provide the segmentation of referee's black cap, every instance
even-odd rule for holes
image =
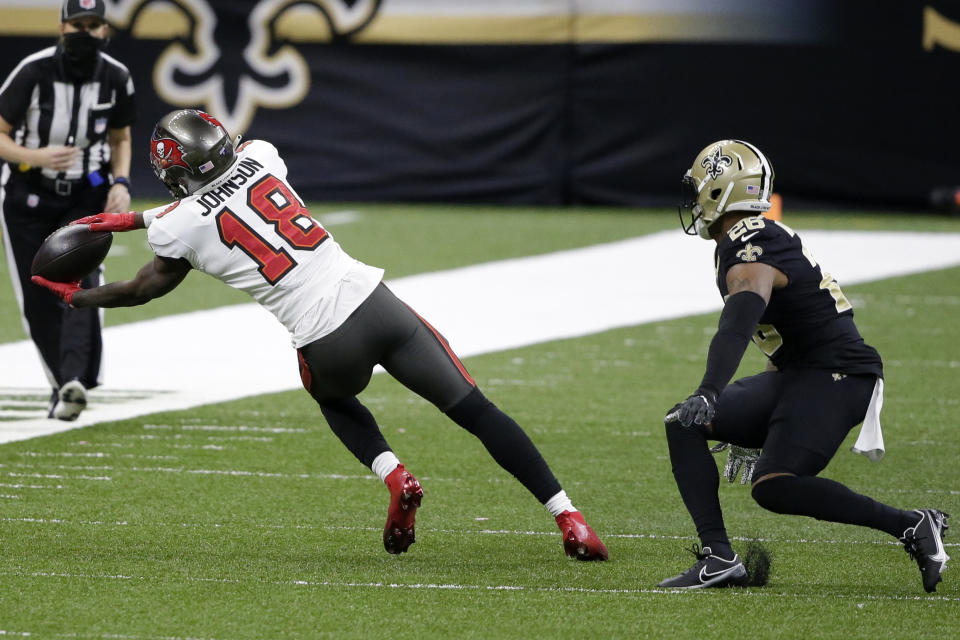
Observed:
[[[61,11],[61,22],[67,22],[74,19],[87,16],[94,16],[106,21],[106,13],[104,0],[64,0]]]

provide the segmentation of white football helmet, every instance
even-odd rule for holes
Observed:
[[[689,235],[696,235],[711,240],[710,227],[725,213],[733,211],[746,211],[758,213],[769,211],[774,175],[771,164],[758,148],[742,140],[723,140],[710,144],[700,152],[682,180],[682,202],[679,209],[682,228]]]

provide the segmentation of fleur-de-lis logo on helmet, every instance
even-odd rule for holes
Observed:
[[[732,157],[722,154],[722,149],[719,145],[713,153],[703,158],[701,162],[701,166],[705,167],[711,179],[715,179],[723,173],[724,168],[732,164]]]

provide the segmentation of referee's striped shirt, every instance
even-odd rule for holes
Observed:
[[[43,175],[49,178],[76,180],[102,168],[105,176],[110,170],[110,149],[107,138],[108,129],[119,129],[132,124],[135,118],[134,87],[128,68],[112,57],[101,52],[93,78],[81,84],[66,76],[56,45],[25,57],[0,86],[0,114],[13,128],[12,137],[20,145],[32,149],[53,145],[75,146],[83,151],[76,163],[66,172],[43,169]],[[27,168],[11,165],[10,170],[14,175]]]

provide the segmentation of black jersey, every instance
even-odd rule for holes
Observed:
[[[730,268],[739,263],[761,262],[776,268],[788,278],[788,285],[780,289],[774,289],[753,338],[755,342],[778,369],[797,368],[828,369],[837,373],[882,375],[882,361],[877,351],[864,342],[854,323],[852,306],[844,295],[835,279],[821,268],[795,232],[785,225],[757,216],[742,219],[720,240],[715,253],[717,284],[722,296],[727,297],[726,275]]]

